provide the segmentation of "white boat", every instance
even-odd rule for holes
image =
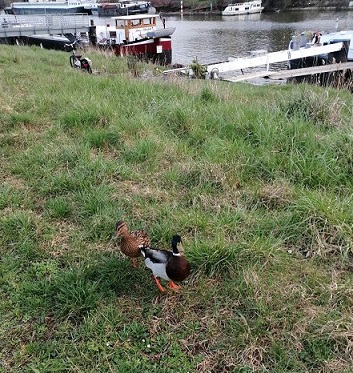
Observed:
[[[313,58],[307,58],[297,59],[289,61],[289,68],[293,69],[318,65],[322,65],[334,62],[349,62],[353,61],[353,30],[345,30],[347,31],[330,32],[332,33],[322,34],[317,32],[313,33],[303,33],[293,36],[289,44],[289,52],[305,49],[311,49],[336,43],[343,42],[345,47],[339,53],[333,54],[320,54]]]
[[[308,52],[331,46],[342,45],[340,49],[331,52],[317,53],[289,60],[288,65],[288,69],[302,69],[314,67],[324,67],[328,65],[338,65],[353,62],[353,30],[333,32],[322,35],[320,32],[310,33],[303,33],[293,36],[289,44],[289,48],[288,53],[292,55],[296,52]],[[300,82],[305,82],[317,84],[324,86],[335,85],[339,82],[343,86],[348,85],[352,90],[352,79],[353,71],[348,67],[343,75],[338,79],[333,72],[304,75],[299,75],[291,79],[291,81]]]
[[[10,4],[10,6],[5,8],[4,10],[6,14],[23,15],[48,14],[63,14],[84,13],[91,14],[91,10],[92,4],[94,4],[96,0],[29,0],[25,2],[14,2]]]
[[[240,15],[249,14],[260,13],[262,12],[264,8],[261,3],[261,0],[255,0],[253,1],[241,3],[228,4],[226,8],[222,11],[222,15],[227,16]]]
[[[125,0],[120,0],[114,3],[102,3],[98,4],[97,8],[97,12],[98,16],[103,17],[108,17],[128,15],[150,13],[154,13],[150,10],[152,9],[150,1]]]

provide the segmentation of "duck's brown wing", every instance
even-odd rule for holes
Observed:
[[[138,245],[142,245],[146,247],[150,247],[150,239],[148,235],[145,231],[141,230],[135,230],[137,231],[132,231],[130,234],[138,241]]]

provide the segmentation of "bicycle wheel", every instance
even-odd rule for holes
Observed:
[[[75,68],[75,56],[71,55],[69,60],[70,62],[70,66],[73,68]]]

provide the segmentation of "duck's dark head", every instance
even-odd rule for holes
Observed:
[[[182,239],[181,239],[180,235],[174,235],[172,239],[172,244],[173,254],[176,255],[182,255],[184,251],[182,243]]]

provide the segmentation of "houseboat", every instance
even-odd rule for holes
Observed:
[[[92,0],[29,0],[24,2],[14,2],[4,9],[6,14],[21,15],[51,14],[63,14],[82,13],[91,14],[91,10],[92,4],[96,1]]]
[[[226,8],[222,11],[222,15],[225,16],[229,16],[240,15],[249,14],[260,13],[262,12],[264,8],[262,5],[261,0],[255,0],[253,1],[241,3],[228,4]]]
[[[151,5],[151,3],[147,1],[137,1],[125,0],[121,0],[115,3],[102,3],[98,4],[97,9],[97,15],[100,17],[108,17],[128,15],[141,14],[151,13],[150,9],[155,9]]]
[[[113,49],[116,55],[121,56],[133,55],[139,58],[152,61],[164,65],[169,65],[172,61],[172,50],[171,35],[175,32],[175,27],[166,28],[164,21],[162,27],[157,27],[157,15],[153,14],[139,14],[116,17],[111,17],[111,22],[105,25],[96,27],[96,31],[97,45],[103,47],[109,47]]]

